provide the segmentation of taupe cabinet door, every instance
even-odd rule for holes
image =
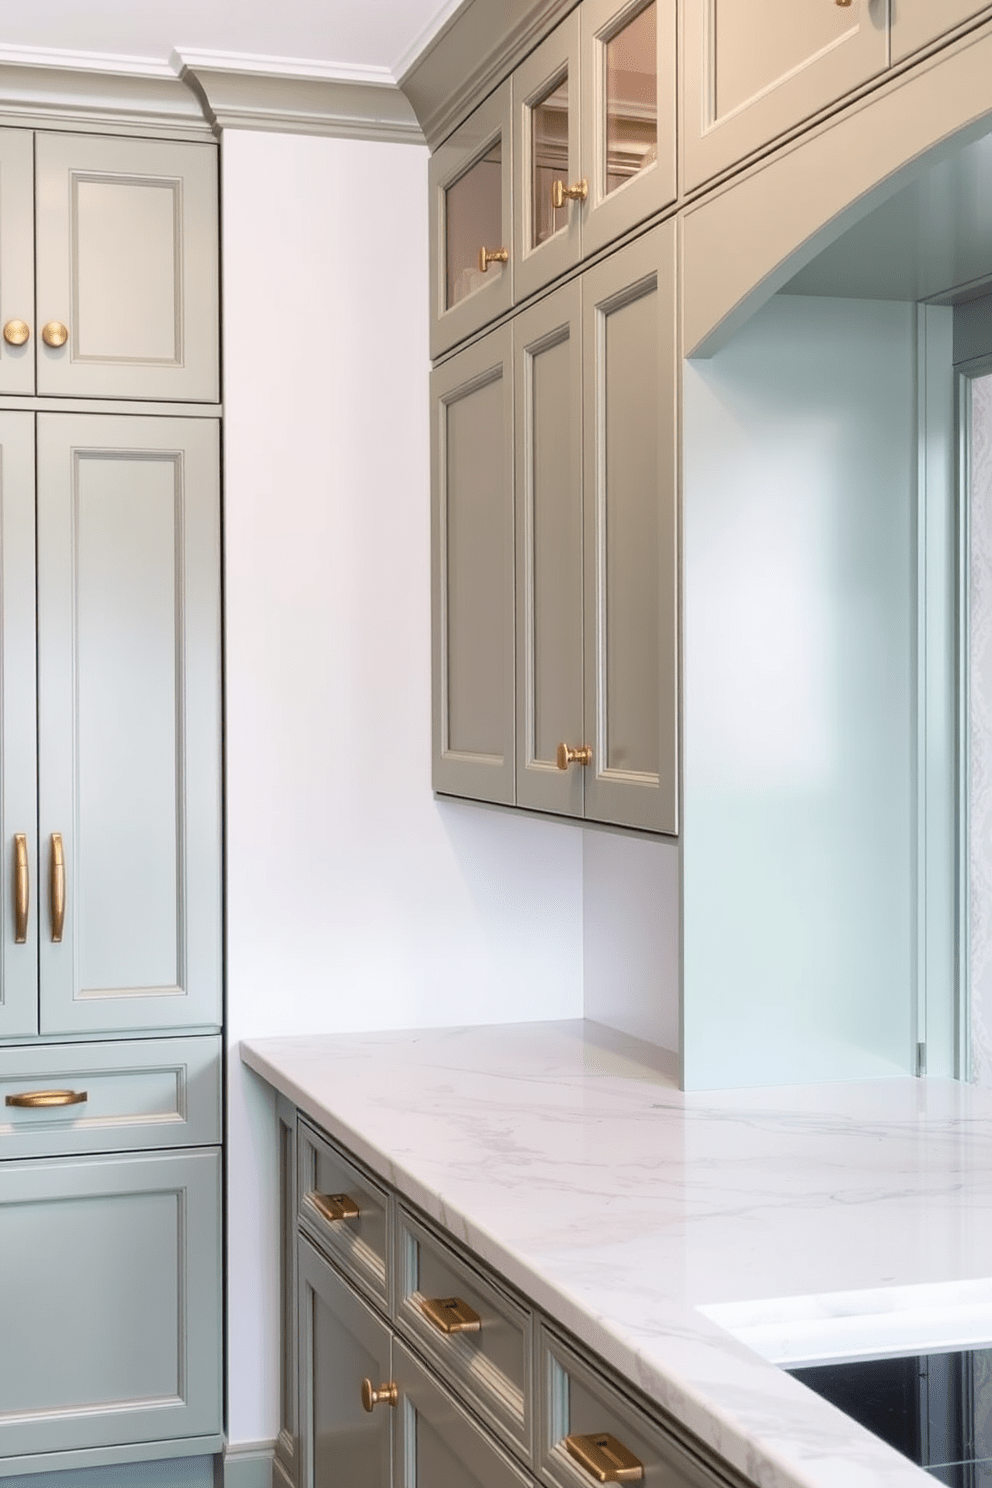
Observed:
[[[765,145],[882,71],[888,65],[888,0],[857,0],[845,7],[828,0],[756,0],[747,6],[740,0],[684,0],[684,184],[688,190]]]
[[[35,1034],[38,1014],[36,707],[35,664],[35,619],[34,418],[32,414],[0,412],[0,690],[0,888],[2,912],[2,937],[0,955],[0,1039]],[[24,872],[27,876],[27,911],[19,925],[16,907],[18,888],[25,893]],[[17,838],[23,837],[24,862],[17,868]]]
[[[504,326],[434,371],[431,384],[432,409],[433,783],[436,791],[511,804],[514,799],[514,633],[512,336]]]
[[[216,150],[212,145],[80,135],[39,134],[36,139],[37,338],[37,390],[39,394],[209,401],[218,399],[218,237]],[[58,348],[45,344],[41,329],[49,322],[60,322],[69,334]]]
[[[987,0],[942,0],[936,5],[933,0],[893,0],[894,10],[892,25],[892,62],[899,62],[916,50],[944,35],[959,24],[992,10]]]
[[[220,1150],[204,1151],[4,1163],[0,1205],[0,1253],[7,1262],[0,1301],[0,1457],[212,1435],[220,1430],[221,1376],[217,1334],[220,1305]]]
[[[392,1342],[389,1330],[330,1265],[301,1237],[298,1243],[300,1432],[301,1436],[301,1488],[390,1488],[394,1407],[384,1401],[366,1413],[362,1403],[362,1381],[367,1377],[375,1388],[392,1380]]]
[[[219,1026],[221,973],[218,434],[214,421],[50,414],[38,419],[38,655],[41,1032],[52,1034]],[[57,940],[57,900],[56,833],[64,859],[64,920]]]
[[[22,322],[27,328],[27,339],[13,345],[4,335],[0,341],[0,393],[33,393],[34,387],[35,335],[33,204],[33,134],[28,130],[2,129],[0,133],[0,323],[16,340],[24,333],[15,323]]]
[[[579,16],[576,10],[516,69],[513,78],[514,112],[515,253],[514,290],[518,301],[578,262],[581,256],[582,200],[566,199],[556,208],[553,193],[556,181],[569,188],[580,179],[580,129]]]

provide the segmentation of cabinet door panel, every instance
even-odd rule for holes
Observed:
[[[512,77],[514,112],[514,198],[515,212],[514,297],[518,301],[580,261],[584,201],[566,198],[560,208],[552,204],[552,189],[557,180],[569,188],[580,180],[580,99],[579,20],[577,11],[569,17],[517,68]]]
[[[29,328],[29,338],[20,345],[12,345],[4,338],[0,340],[0,393],[32,393],[34,389],[34,339],[36,334],[34,296],[34,193],[33,134],[28,130],[2,129],[0,133],[0,325],[5,326],[12,321],[23,321]]]
[[[513,444],[512,421],[511,333],[508,327],[495,332],[442,366],[432,376],[432,468],[435,482],[432,503],[433,595],[433,784],[438,791],[509,804],[514,800]]]
[[[0,799],[0,904],[2,908],[2,934],[0,958],[0,1038],[30,1035],[37,1031],[38,1003],[36,732],[35,644],[34,418],[30,414],[0,412],[0,688],[0,756],[3,772]],[[27,863],[29,900],[24,942],[18,943],[15,909],[15,839],[23,834]]]
[[[808,0],[688,0],[685,7],[684,72],[684,181],[688,190],[775,139],[882,71],[888,63],[888,0],[856,0],[848,7]]]
[[[949,32],[956,26],[992,10],[987,0],[942,0],[938,6],[931,0],[893,0],[894,7],[891,45],[893,63],[902,61],[913,52]]]
[[[517,587],[517,800],[520,805],[578,816],[583,814],[583,768],[577,765],[560,772],[555,753],[561,741],[573,746],[583,743],[583,696],[581,290],[577,280],[519,315],[514,324],[514,376],[517,441],[516,501]]]
[[[37,143],[37,304],[42,323],[57,321],[68,327],[68,341],[60,347],[38,344],[38,392],[44,394],[215,401],[218,396],[217,353],[218,307],[216,150],[208,145],[67,135],[39,135]]]
[[[192,1153],[8,1163],[0,1167],[0,1249],[7,1272],[18,1284],[0,1287],[0,1334],[6,1342],[0,1358],[0,1453],[8,1456],[214,1434],[220,1431],[220,1155],[215,1149]]]
[[[677,832],[677,499],[675,448],[675,225],[668,222],[587,273],[583,293],[585,388],[585,504],[586,740],[594,752],[585,783],[587,817],[672,833]]]
[[[218,1024],[220,1003],[219,558],[216,426],[197,421],[52,415],[39,418],[38,528],[40,835],[44,887],[41,932],[42,1032],[55,1033]],[[66,867],[66,908],[62,942],[55,943],[50,881],[53,833],[62,837]]]

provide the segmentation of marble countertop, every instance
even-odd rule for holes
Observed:
[[[650,1048],[592,1023],[565,1022],[250,1041],[240,1045],[244,1062],[761,1488],[919,1488],[935,1481],[774,1365],[992,1340],[992,1093],[946,1080],[904,1080],[683,1094]]]

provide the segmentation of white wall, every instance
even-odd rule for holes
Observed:
[[[271,1439],[277,1431],[275,1161],[273,1110],[263,1085],[239,1066],[239,1039],[297,1032],[582,1016],[582,833],[579,828],[433,799],[430,787],[430,703],[426,150],[406,146],[229,131],[222,152],[224,336],[229,1120],[228,1139],[229,1437],[235,1443]]]

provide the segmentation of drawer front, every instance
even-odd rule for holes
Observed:
[[[0,1049],[0,1159],[214,1145],[221,1141],[221,1048],[219,1036],[126,1041],[112,1044],[32,1045]]]
[[[388,1311],[389,1299],[389,1199],[386,1191],[303,1120],[298,1124],[298,1214],[301,1227],[352,1281]]]
[[[685,1440],[666,1432],[627,1397],[542,1324],[538,1340],[539,1380],[538,1469],[541,1480],[555,1488],[590,1488],[597,1482],[612,1480],[601,1475],[618,1466],[643,1469],[636,1479],[651,1488],[735,1488],[745,1482],[729,1468],[713,1466]]]
[[[397,1430],[395,1434],[393,1488],[531,1488],[531,1482],[498,1448],[443,1388],[435,1383],[410,1353],[398,1340],[393,1347],[393,1374],[397,1389]]]
[[[402,1207],[397,1212],[396,1325],[414,1341],[418,1348],[492,1429],[529,1459],[532,1443],[530,1374],[532,1326],[530,1313],[458,1257]]]

